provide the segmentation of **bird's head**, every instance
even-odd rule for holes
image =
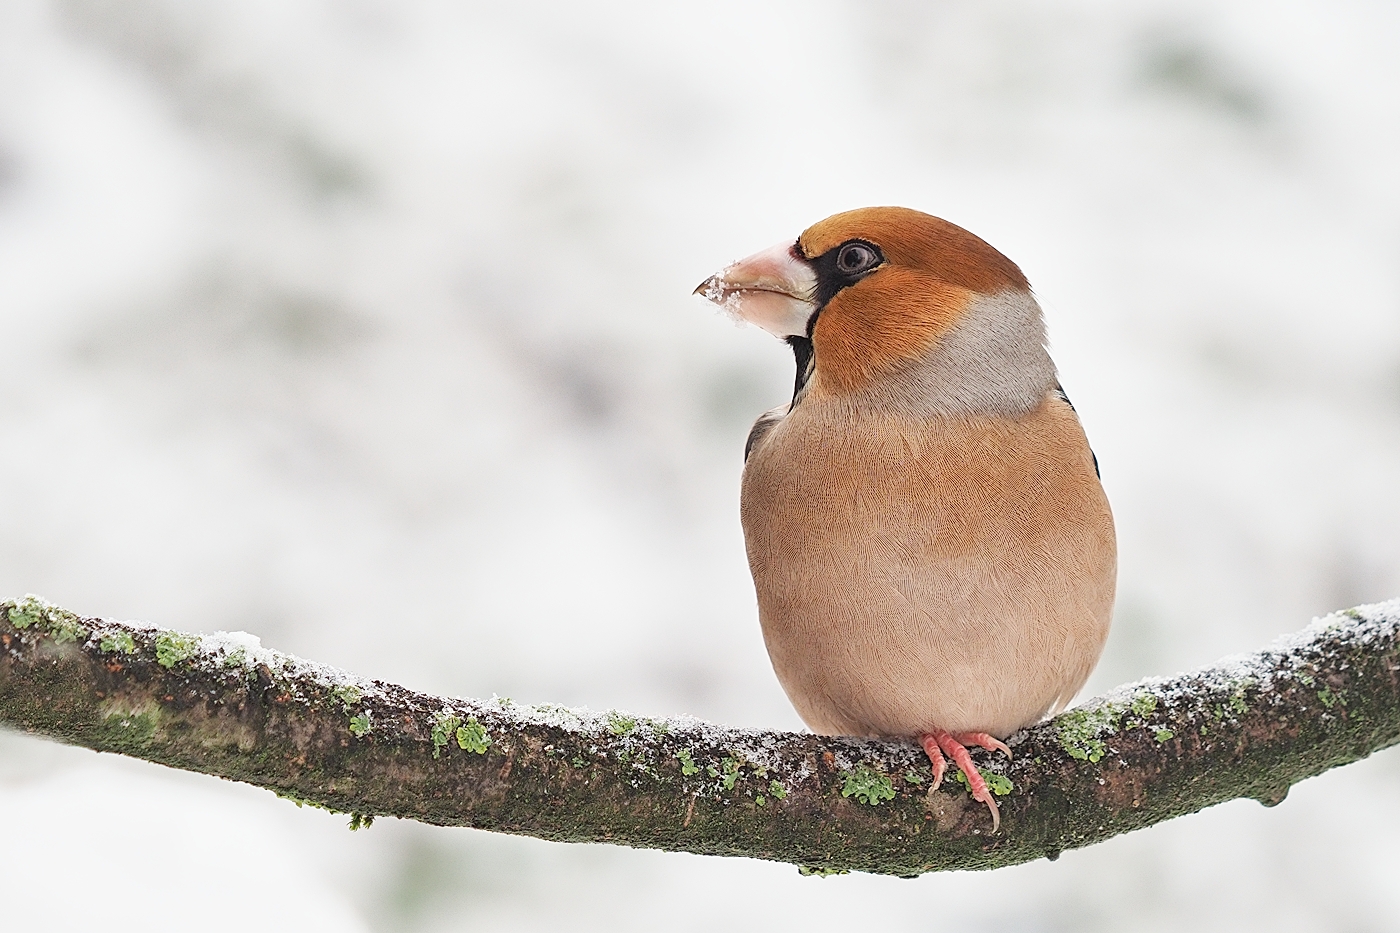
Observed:
[[[1034,406],[1054,382],[1054,370],[1045,351],[1041,313],[1019,268],[985,241],[945,220],[902,207],[872,207],[836,214],[806,229],[794,243],[783,243],[727,267],[701,284],[695,292],[793,345],[798,357],[798,389],[813,376],[823,392],[842,395],[882,392],[910,404],[951,411],[1024,410]]]

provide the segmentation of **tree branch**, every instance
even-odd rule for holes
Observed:
[[[932,789],[927,761],[913,743],[729,729],[690,719],[652,720],[620,714],[429,696],[270,651],[245,634],[194,635],[80,617],[33,597],[0,604],[0,722],[61,741],[263,786],[291,799],[354,815],[352,827],[378,814],[574,842],[591,842],[788,861],[819,871],[856,870],[909,876],[936,870],[993,868],[1048,857],[1241,796],[1276,805],[1293,783],[1400,742],[1400,600],[1332,615],[1256,654],[1232,658],[1200,671],[1126,686],[1012,737],[1015,761],[975,753],[990,782],[1001,790],[1002,831],[993,837],[987,812],[951,777]]]

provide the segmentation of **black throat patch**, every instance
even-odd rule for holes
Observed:
[[[794,354],[796,367],[792,405],[796,405],[813,371],[813,345],[810,336],[802,336],[794,335],[786,338],[787,342],[792,349]]]

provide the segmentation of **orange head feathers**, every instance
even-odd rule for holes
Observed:
[[[790,343],[798,359],[798,389],[935,413],[1019,412],[1031,409],[1055,382],[1053,366],[1045,352],[1042,318],[1021,269],[986,242],[946,220],[905,208],[873,207],[838,213],[806,229],[794,244],[782,244],[733,264],[703,283],[696,291]]]

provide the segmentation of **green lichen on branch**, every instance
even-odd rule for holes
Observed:
[[[721,761],[721,766],[718,770],[713,766],[709,766],[706,770],[710,777],[718,778],[722,787],[727,791],[732,791],[741,775],[741,768],[738,760],[730,756],[725,756]]]
[[[638,724],[637,719],[614,711],[609,711],[606,716],[608,730],[615,736],[623,736],[628,735],[636,729]]]
[[[674,756],[680,763],[683,776],[689,777],[700,773],[701,769],[694,761],[689,749],[681,748],[676,752]]]
[[[872,806],[877,806],[886,801],[893,800],[896,794],[890,777],[864,764],[862,764],[849,771],[843,773],[843,784],[840,795],[848,798],[853,797],[862,803]]]
[[[1148,728],[1158,709],[1159,697],[1144,686],[1123,698],[1114,697],[1093,701],[1063,713],[1055,719],[1060,746],[1071,758],[1097,765],[1111,752],[1109,741],[1126,730],[1137,728]],[[1171,737],[1171,730],[1154,727],[1153,733],[1159,743]]]
[[[29,594],[18,600],[6,603],[10,622],[15,628],[24,630],[32,627],[49,635],[57,644],[74,644],[86,640],[91,632],[91,627],[74,614],[51,604],[39,597]]]
[[[168,669],[194,656],[200,648],[200,640],[198,636],[170,631],[162,631],[156,637],[155,649],[157,664]]]
[[[1157,697],[1149,692],[1144,692],[1135,697],[1129,705],[1129,710],[1137,719],[1145,720],[1154,712],[1157,706]]]
[[[1014,760],[971,751],[1001,807],[1002,831],[993,838],[987,813],[956,782],[930,787],[927,759],[916,744],[730,729],[685,719],[661,720],[494,700],[445,699],[375,682],[271,651],[242,633],[201,636],[81,617],[32,597],[0,604],[0,723],[71,743],[256,784],[305,803],[349,814],[358,828],[378,814],[576,842],[590,841],[789,861],[820,875],[855,870],[910,876],[934,870],[995,868],[1059,853],[1241,796],[1277,805],[1291,784],[1400,741],[1400,601],[1331,617],[1257,654],[1200,671],[1122,688],[1009,738]]]
[[[119,631],[102,634],[99,643],[99,649],[104,652],[129,654],[135,650],[135,642],[130,633]]]
[[[447,748],[451,737],[455,737],[456,732],[463,721],[453,712],[449,710],[443,710],[435,716],[431,731],[431,736],[433,747],[432,755],[434,759],[440,758],[442,751]]]
[[[1060,744],[1067,754],[1074,759],[1098,763],[1108,751],[1102,735],[1116,728],[1118,717],[1117,711],[1107,704],[1095,707],[1078,708],[1066,712],[1056,719]]]
[[[34,597],[27,596],[7,606],[7,620],[11,626],[21,631],[26,630],[40,622],[41,617],[34,603]]]
[[[491,740],[484,726],[474,718],[468,718],[464,724],[455,729],[455,738],[460,749],[477,754],[485,754],[491,744]]]
[[[352,684],[342,684],[333,688],[331,692],[333,697],[341,704],[343,709],[347,712],[362,701],[364,696],[363,691],[358,687]]]
[[[76,620],[71,618],[66,614],[62,614],[51,620],[48,631],[58,644],[73,644],[85,640],[89,635],[90,629]]]
[[[980,772],[989,790],[996,796],[1006,796],[1012,793],[1014,786],[1013,782],[1003,774],[988,770],[982,770]],[[966,788],[970,788],[967,776],[959,770],[955,775],[956,780]]]

